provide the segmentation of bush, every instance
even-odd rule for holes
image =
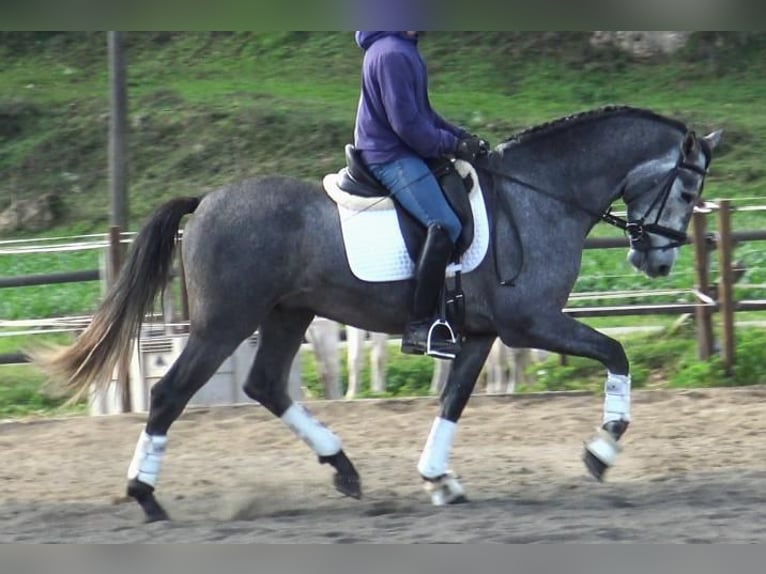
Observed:
[[[733,385],[745,385],[766,384],[766,332],[754,329],[739,329],[737,332],[736,363],[733,375]]]

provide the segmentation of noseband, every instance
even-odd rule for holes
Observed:
[[[709,155],[705,149],[706,167],[702,169],[696,165],[686,162],[680,156],[675,166],[666,175],[664,185],[646,210],[644,216],[636,220],[628,220],[613,215],[608,211],[599,216],[603,221],[624,230],[628,237],[631,249],[643,252],[654,250],[667,250],[679,247],[687,243],[688,239],[687,233],[658,224],[663,212],[673,186],[680,170],[687,170],[705,177],[709,163]],[[667,244],[657,247],[652,246],[648,234],[655,234],[670,240]],[[659,206],[654,222],[645,222],[646,216],[654,209]]]

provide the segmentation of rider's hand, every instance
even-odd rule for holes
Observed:
[[[490,151],[490,146],[487,141],[474,135],[470,135],[459,139],[457,147],[455,151],[455,157],[458,159],[462,159],[472,163],[478,157],[485,155]]]

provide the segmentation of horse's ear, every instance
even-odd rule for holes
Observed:
[[[688,131],[685,136],[682,145],[682,153],[685,158],[691,155],[697,145],[697,139],[696,135],[694,131]]]
[[[703,138],[706,142],[711,150],[715,148],[720,142],[722,138],[723,130],[719,129],[709,134]]]

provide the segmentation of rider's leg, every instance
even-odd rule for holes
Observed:
[[[410,319],[403,337],[402,352],[420,354],[427,351],[429,333],[438,303],[438,298],[443,285],[445,272],[461,229],[459,220],[450,207],[430,169],[421,159],[413,156],[388,163],[369,166],[370,170],[391,192],[393,197],[414,217],[429,230],[426,241],[417,263],[415,273],[416,286],[412,303]],[[459,349],[458,345],[446,338],[438,336],[430,340],[433,353],[441,357],[452,358]]]
[[[440,224],[448,230],[450,240],[455,243],[459,236],[461,229],[460,221],[452,210],[437,181],[424,161],[416,156],[411,156],[383,164],[373,164],[368,166],[373,175],[390,191],[393,198],[406,210],[426,228],[434,224]]]
[[[450,259],[454,247],[445,228],[438,224],[429,226],[426,240],[415,269],[415,289],[408,323],[403,334],[402,349],[403,353],[420,354],[426,353],[428,349],[429,333],[434,322],[434,315],[439,302],[439,296],[444,283],[445,269]],[[459,349],[439,333],[434,333],[437,337],[431,336],[431,352],[452,359]]]

